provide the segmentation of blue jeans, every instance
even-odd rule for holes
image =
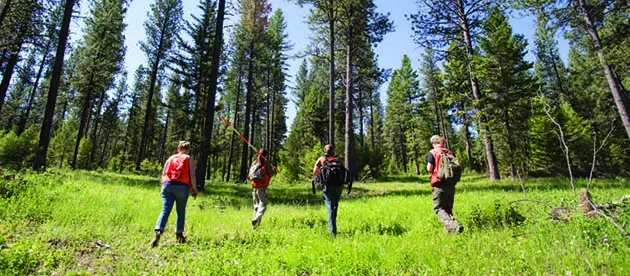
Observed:
[[[185,216],[186,206],[189,195],[189,186],[184,184],[175,184],[171,182],[165,182],[162,186],[161,191],[162,203],[162,209],[155,226],[155,231],[163,232],[174,204],[176,204],[176,233],[184,233]]]
[[[335,187],[324,186],[323,191],[323,197],[326,207],[328,215],[328,230],[331,234],[336,235],[337,233],[337,228],[336,221],[339,201],[343,190],[343,186]]]

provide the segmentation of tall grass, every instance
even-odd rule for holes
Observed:
[[[531,202],[508,203],[524,197],[544,201],[556,206],[576,207],[577,198],[563,179],[533,179],[526,183],[527,192],[525,196],[519,183],[504,181],[490,184],[483,176],[468,176],[457,187],[454,214],[467,229],[459,235],[445,234],[432,210],[431,191],[427,179],[411,177],[393,179],[386,183],[356,184],[352,194],[341,200],[338,223],[339,235],[333,239],[327,232],[326,212],[321,200],[321,192],[314,196],[310,192],[310,183],[291,185],[273,182],[269,190],[270,204],[259,228],[252,228],[251,188],[247,185],[211,183],[197,200],[189,199],[186,224],[187,245],[176,245],[174,233],[175,213],[171,214],[165,235],[158,248],[149,248],[153,227],[161,206],[157,178],[79,171],[74,172],[60,171],[46,174],[25,174],[20,181],[0,183],[0,274],[40,273],[45,274],[180,274],[221,275],[227,274],[304,275],[422,274],[437,275],[523,274],[630,275],[630,242],[605,220],[587,218],[577,213],[571,215],[568,222],[549,219],[548,206]],[[627,179],[618,179],[595,182],[592,191],[595,202],[616,199],[630,192]],[[630,219],[628,210],[623,208],[619,213],[621,221]]]

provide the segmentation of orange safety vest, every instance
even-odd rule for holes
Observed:
[[[251,183],[253,188],[264,188],[269,186],[271,176],[267,173],[267,163],[265,162],[266,163],[262,165],[262,177],[260,180],[256,181],[252,181]]]
[[[163,183],[168,181],[184,183],[191,186],[190,171],[190,156],[185,154],[175,154],[168,159],[165,164],[162,177]]]

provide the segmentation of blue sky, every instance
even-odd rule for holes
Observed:
[[[380,67],[395,69],[399,67],[403,55],[408,55],[412,61],[413,67],[417,69],[420,64],[420,55],[423,50],[413,42],[410,22],[404,18],[405,14],[417,12],[416,0],[374,0],[380,11],[384,13],[390,13],[390,19],[394,22],[395,31],[385,36],[383,42],[378,45],[375,52],[379,55],[378,63]],[[127,23],[126,36],[127,53],[125,63],[127,72],[132,76],[136,68],[141,64],[146,64],[146,57],[139,47],[139,42],[145,39],[145,34],[143,24],[150,9],[150,5],[155,0],[133,0],[130,6],[125,21]],[[295,1],[279,0],[269,0],[273,9],[279,8],[283,10],[288,27],[287,28],[288,36],[293,48],[290,55],[294,55],[305,50],[310,41],[309,29],[306,22],[309,12],[307,7],[302,8],[295,4]],[[515,33],[524,34],[530,43],[529,50],[533,48],[533,39],[536,26],[534,19],[530,16],[524,16],[517,12],[513,12],[511,22]],[[190,15],[199,13],[197,6],[198,0],[183,0],[185,19],[190,19]],[[301,63],[301,59],[293,58],[288,61],[289,86],[293,86],[294,76]],[[567,61],[568,51],[568,43],[560,37],[560,53],[563,60]],[[226,27],[232,26],[237,23],[238,17],[232,9],[228,11],[231,15],[227,18]],[[75,22],[72,40],[80,39],[81,33],[81,22]],[[295,108],[291,103],[288,109],[289,127],[295,116]],[[81,4],[81,15],[87,15],[89,7],[87,0],[83,0]],[[381,98],[385,104],[387,83],[381,87]],[[227,0],[228,9],[238,0]],[[534,57],[530,52],[526,58],[533,61]]]

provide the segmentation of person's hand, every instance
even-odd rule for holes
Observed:
[[[196,199],[198,195],[198,193],[195,189],[193,192],[192,190],[192,195],[194,199]]]

